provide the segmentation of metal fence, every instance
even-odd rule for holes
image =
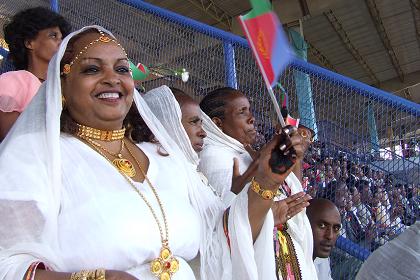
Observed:
[[[290,113],[308,123],[315,119],[317,140],[306,156],[305,187],[313,197],[326,197],[336,203],[342,215],[343,230],[331,258],[334,279],[353,279],[362,263],[374,249],[393,238],[415,221],[419,214],[420,165],[419,161],[420,109],[419,105],[306,62],[295,60],[282,75],[280,81],[288,96]],[[238,88],[249,97],[255,114],[261,142],[268,141],[273,133],[275,124],[274,110],[266,91],[265,86],[247,43],[244,39],[151,5],[142,1],[113,0],[99,1],[78,0],[56,1],[16,1],[4,1],[0,4],[1,24],[19,10],[30,6],[51,5],[70,21],[75,29],[87,25],[98,24],[112,31],[125,47],[132,60],[162,70],[162,74],[142,85],[148,89],[164,84],[182,89],[198,100],[212,89],[227,85]],[[188,82],[184,83],[172,72],[184,68],[191,74]],[[305,104],[312,104],[314,115],[302,109]],[[274,90],[279,95],[281,88]]]

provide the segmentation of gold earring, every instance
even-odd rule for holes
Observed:
[[[61,97],[62,109],[64,109],[66,104],[66,100],[64,96],[65,95],[61,95]]]

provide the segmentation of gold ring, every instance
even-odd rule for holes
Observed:
[[[309,133],[307,131],[303,130],[300,132],[301,137],[304,138],[308,138],[309,137]]]

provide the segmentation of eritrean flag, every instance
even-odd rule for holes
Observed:
[[[271,4],[265,0],[250,0],[253,9],[245,15],[238,17],[241,25],[254,54],[265,81],[268,87],[274,87],[280,74],[292,59],[293,53],[290,48],[288,42],[281,25],[276,15],[271,8]]]

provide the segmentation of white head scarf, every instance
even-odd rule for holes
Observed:
[[[194,150],[187,134],[181,123],[182,113],[179,105],[170,89],[166,86],[162,86],[146,93],[143,97],[146,102],[155,115],[160,121],[165,128],[167,132],[177,145],[191,164],[197,166],[199,162],[198,154]]]
[[[10,275],[23,275],[31,263],[38,260],[43,261],[55,269],[62,267],[60,258],[57,254],[58,242],[56,234],[57,218],[60,208],[61,174],[60,131],[60,117],[62,108],[61,97],[60,62],[70,39],[76,35],[90,29],[100,30],[112,36],[110,32],[99,26],[88,26],[72,33],[64,39],[58,51],[49,64],[48,73],[48,78],[27,108],[20,116],[4,141],[0,144],[0,214],[3,224],[0,228],[0,280]],[[221,203],[210,190],[198,189],[196,175],[191,170],[184,155],[178,148],[159,121],[153,114],[139,93],[135,89],[134,96],[134,101],[143,119],[156,138],[165,150],[178,161],[178,168],[185,171],[188,176],[188,190],[191,203],[200,217],[202,229],[214,229],[223,212]],[[213,230],[205,230],[201,235],[200,243],[202,279],[212,279],[221,278],[223,271],[220,265],[220,256],[228,255],[219,243],[211,240]],[[35,211],[42,220],[34,219],[29,215]],[[20,262],[20,266],[12,265]]]
[[[205,139],[205,145],[218,145],[230,147],[234,150],[239,153],[248,153],[244,147],[244,145],[237,140],[230,136],[224,133],[203,111],[204,118],[203,116],[203,126],[208,136]]]
[[[207,134],[204,142],[205,146],[202,155],[199,167],[208,178],[210,183],[214,186],[217,191],[222,194],[224,202],[229,205],[234,197],[233,193],[229,191],[231,186],[233,170],[232,167],[233,164],[232,159],[234,157],[238,158],[240,171],[242,174],[252,162],[252,158],[241,143],[223,132],[208,116],[203,113],[203,126]],[[304,210],[288,220],[288,231],[297,245],[296,249],[302,273],[303,279],[316,279],[316,273],[312,258],[313,246],[312,230],[305,210]],[[303,191],[301,183],[292,171],[286,179],[287,184],[291,189],[291,195]],[[213,145],[213,150],[208,147]],[[280,199],[285,199],[285,196]]]
[[[224,267],[224,278],[229,279],[275,279],[274,254],[272,239],[272,230],[273,226],[271,212],[267,217],[259,237],[253,245],[248,215],[248,206],[247,187],[235,198],[230,206],[229,226],[231,250],[230,252],[232,267],[233,268],[232,275],[228,272],[229,266]],[[198,161],[197,154],[193,149],[187,134],[181,122],[182,114],[179,104],[168,87],[163,86],[152,90],[145,94],[144,98],[156,117],[161,121],[163,126],[167,129],[168,133],[184,153],[188,159],[196,175],[196,180],[201,182],[199,189],[209,188],[220,197],[218,192],[207,182],[207,180],[202,173],[196,170]],[[209,132],[219,135],[211,138],[219,143],[229,142],[235,150],[246,152],[242,145],[234,139],[224,134],[210,119],[205,113],[201,111],[201,117]],[[205,240],[215,240],[208,234]],[[220,255],[218,259],[223,259]]]

